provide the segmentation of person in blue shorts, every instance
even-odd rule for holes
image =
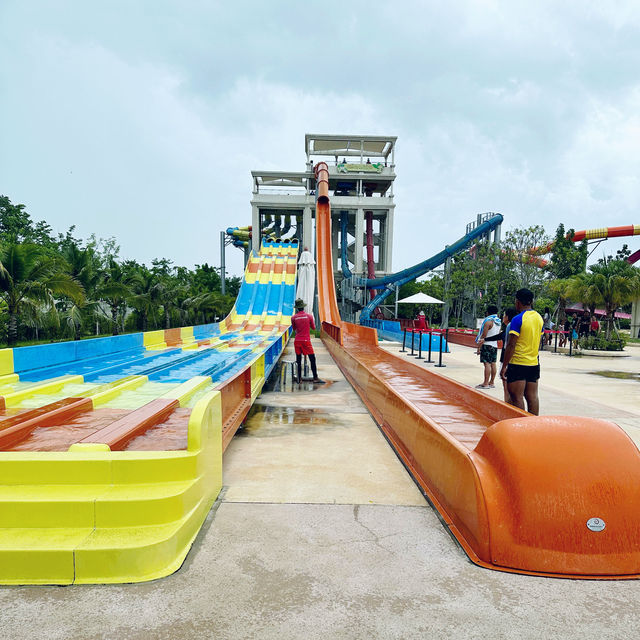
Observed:
[[[504,354],[504,359],[499,376],[507,382],[507,387],[510,397],[509,403],[525,410],[525,399],[528,413],[539,415],[538,381],[540,377],[539,350],[544,322],[539,313],[532,309],[534,294],[525,287],[516,292],[515,299],[515,304],[518,315],[514,317],[510,324],[508,340]]]

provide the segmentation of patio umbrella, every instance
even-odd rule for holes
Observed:
[[[444,304],[444,302],[438,299],[420,292],[401,300],[398,300],[398,303],[427,304]]]
[[[302,299],[306,305],[306,311],[313,314],[313,308],[315,289],[315,261],[311,252],[305,249],[301,254],[298,263],[298,281],[296,297]]]

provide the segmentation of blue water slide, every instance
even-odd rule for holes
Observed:
[[[503,222],[503,216],[498,214],[482,223],[458,240],[430,258],[414,266],[393,274],[379,278],[367,279],[365,284],[369,288],[376,288],[385,287],[361,310],[360,320],[368,320],[375,308],[381,304],[391,293],[395,291],[395,287],[405,284],[438,267],[451,257],[467,248],[472,242],[493,230]]]
[[[269,291],[267,306],[267,312],[269,316],[274,316],[278,313],[281,308],[281,303],[284,292],[284,285],[279,286],[271,287]]]
[[[251,314],[255,316],[259,316],[263,313],[265,306],[270,283],[266,283],[255,282],[256,291],[250,311]]]
[[[283,316],[289,316],[293,315],[293,309],[295,300],[296,290],[295,285],[285,285],[281,288],[283,289],[282,312]]]

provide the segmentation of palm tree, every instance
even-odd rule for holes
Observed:
[[[226,296],[222,296],[220,292],[212,291],[199,294],[195,296],[188,298],[184,301],[184,307],[191,309],[195,312],[196,324],[198,320],[198,314],[201,314],[202,323],[206,323],[213,316],[219,316],[224,313],[226,306]]]
[[[640,271],[624,260],[603,259],[596,264],[589,267],[592,272],[592,281],[591,288],[604,306],[606,313],[606,339],[610,337],[614,324],[615,313],[618,308],[640,297]]]
[[[552,295],[558,299],[558,312],[557,325],[563,325],[566,318],[566,310],[569,286],[571,281],[568,279],[557,279],[550,281],[549,288]]]
[[[603,305],[606,313],[606,338],[609,339],[614,325],[614,318],[616,310],[621,306],[627,304],[640,296],[640,275],[637,269],[623,260],[609,260],[605,259],[589,267],[591,273],[583,274],[570,278],[567,293],[568,297],[579,300],[588,308],[592,315],[597,304]]]
[[[161,287],[156,276],[143,265],[138,267],[138,278],[135,279],[131,286],[132,295],[129,299],[129,303],[138,311],[141,319],[142,331],[148,331],[149,316],[154,316],[154,312],[160,304]]]
[[[164,329],[171,329],[171,310],[176,309],[180,310],[182,301],[186,298],[186,290],[173,279],[169,277],[167,278],[162,278],[156,283],[157,300],[163,308],[164,320]]]
[[[72,277],[80,283],[84,290],[84,299],[72,301],[71,305],[66,307],[61,314],[64,322],[72,330],[75,340],[80,340],[83,324],[90,316],[96,320],[96,334],[99,333],[98,323],[101,318],[106,320],[107,316],[104,312],[97,292],[101,281],[102,275],[100,267],[100,261],[93,248],[90,247],[83,249],[73,242],[64,246],[61,253],[68,265]]]
[[[0,248],[0,297],[5,301],[9,318],[8,327],[8,346],[16,344],[18,332],[18,314],[28,305],[40,303],[50,307],[54,305],[54,295],[64,295],[73,300],[82,300],[83,288],[67,271],[67,267],[59,257],[51,255],[38,245],[28,244],[6,244]]]
[[[592,312],[595,309],[596,305],[601,303],[600,296],[596,288],[594,288],[593,273],[584,273],[572,277],[566,280],[566,290],[565,288],[566,297],[572,300],[579,301]]]
[[[139,277],[132,273],[125,273],[122,266],[112,257],[110,257],[101,282],[98,287],[98,294],[103,301],[109,306],[111,312],[112,330],[113,335],[119,335],[119,316],[125,313],[128,299],[133,295],[130,287]]]

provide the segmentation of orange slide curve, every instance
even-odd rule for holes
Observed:
[[[573,578],[622,579],[640,577],[640,453],[626,433],[615,424],[601,420],[563,416],[536,417],[379,348],[375,329],[341,321],[336,301],[331,252],[331,212],[327,186],[328,171],[325,162],[315,166],[318,182],[316,218],[319,312],[322,328],[322,337],[334,359],[359,394],[385,435],[472,561],[481,566],[507,572]]]

